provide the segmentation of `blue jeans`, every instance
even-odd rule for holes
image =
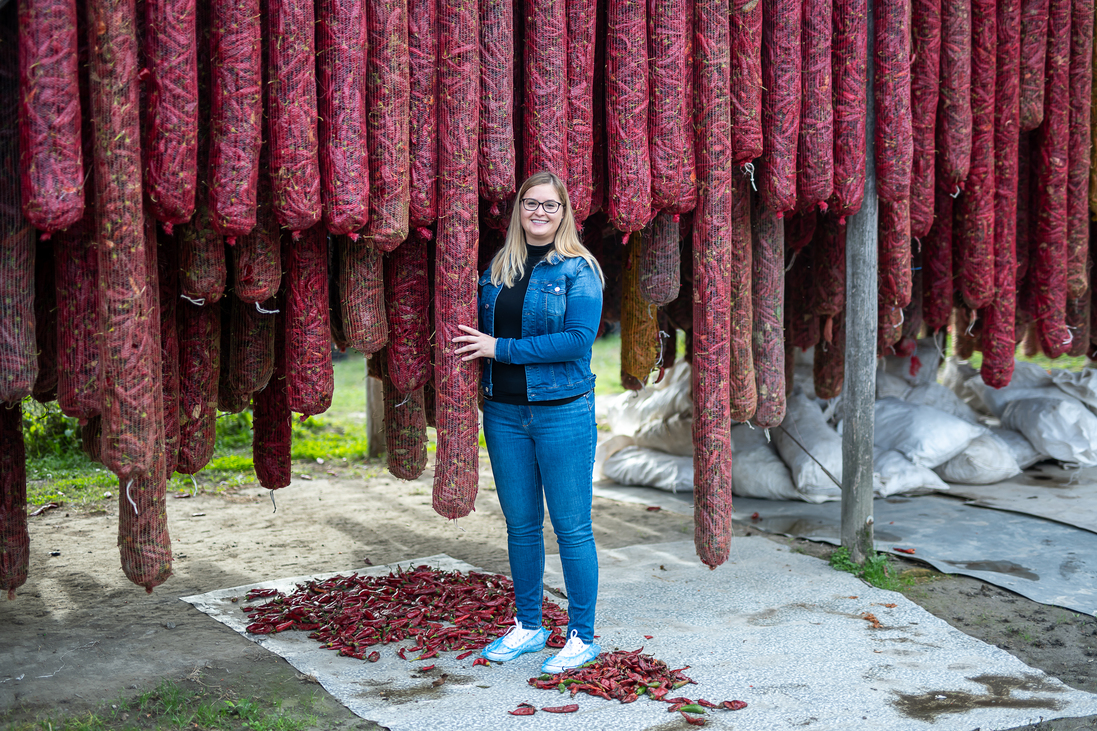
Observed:
[[[501,404],[490,401],[484,402],[484,432],[500,504],[507,523],[509,558],[514,585],[518,620],[526,627],[541,627],[545,551],[543,537],[544,507],[546,502],[558,544],[568,598],[569,632],[576,630],[583,642],[592,643],[598,580],[597,557],[592,529],[592,475],[596,438],[593,390],[568,404],[551,406]]]

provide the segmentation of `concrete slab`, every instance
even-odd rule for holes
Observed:
[[[600,552],[600,595],[596,627],[605,650],[641,647],[675,667],[690,665],[688,673],[697,683],[682,694],[711,700],[742,699],[750,705],[739,712],[715,711],[708,716],[709,728],[760,731],[806,724],[817,730],[876,729],[894,731],[958,728],[1005,729],[1044,719],[1097,714],[1097,695],[1076,691],[1000,650],[961,633],[898,594],[872,588],[849,575],[833,571],[823,562],[758,537],[734,540],[730,562],[713,572],[696,561],[692,541],[631,547]],[[569,702],[566,696],[528,686],[546,652],[487,668],[455,660],[456,653],[444,653],[429,676],[415,671],[422,664],[399,661],[392,646],[382,648],[382,661],[372,664],[338,657],[296,632],[251,638],[315,678],[353,712],[393,730],[519,727],[526,729],[625,729],[685,727],[680,718],[667,715],[665,704],[644,700],[626,705],[579,695],[579,713],[515,718],[505,713],[525,701],[541,708]],[[243,634],[245,616],[229,599],[255,587],[291,588],[297,577],[183,598],[199,609]],[[428,563],[444,569],[473,568],[443,555],[400,564]],[[546,586],[563,586],[558,556],[547,557]],[[878,619],[878,629],[863,616],[868,612]],[[444,684],[433,686],[440,672],[448,675]],[[365,572],[387,572],[391,567],[372,567]]]

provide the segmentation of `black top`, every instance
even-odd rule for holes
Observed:
[[[494,338],[522,339],[522,314],[525,297],[534,266],[546,255],[554,250],[554,242],[543,246],[527,245],[527,255],[522,278],[511,287],[502,287],[497,297],[494,318]],[[501,403],[524,405],[561,405],[576,400],[578,396],[560,399],[530,402],[527,395],[526,365],[505,364],[493,359],[491,375],[492,400]]]

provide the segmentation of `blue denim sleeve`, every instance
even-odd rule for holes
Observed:
[[[502,363],[521,365],[541,363],[556,363],[579,360],[589,355],[601,320],[602,304],[602,291],[600,279],[587,263],[583,262],[567,293],[564,327],[560,332],[520,339],[501,338],[496,341],[495,359]]]

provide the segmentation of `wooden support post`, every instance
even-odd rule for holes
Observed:
[[[386,441],[384,429],[384,405],[383,386],[381,380],[375,377],[367,375],[366,403],[367,413],[367,439],[368,457],[372,459],[381,457],[386,451]]]
[[[844,412],[841,541],[855,563],[862,563],[873,551],[873,455],[875,382],[878,317],[877,235],[878,207],[874,154],[874,62],[873,55],[875,28],[872,0],[867,0],[868,46],[867,50],[866,159],[864,199],[860,211],[849,218],[846,243],[846,270],[847,274],[845,370],[843,401]]]

